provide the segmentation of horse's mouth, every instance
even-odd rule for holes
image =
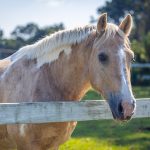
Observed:
[[[124,119],[123,113],[120,115],[118,115],[112,111],[111,110],[114,120],[126,122],[125,121],[131,120],[132,116],[128,116],[125,118]]]
[[[135,108],[135,104],[130,103],[126,101],[115,99],[116,100],[111,99],[109,100],[108,101],[109,105],[114,119],[120,121],[127,121],[131,119],[134,113]]]

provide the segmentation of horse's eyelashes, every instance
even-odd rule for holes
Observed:
[[[136,62],[136,59],[134,58],[133,57],[131,61],[132,63]]]
[[[108,60],[108,56],[104,53],[100,53],[98,56],[100,62],[102,63],[106,63]]]

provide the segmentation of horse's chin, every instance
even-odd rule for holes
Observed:
[[[126,122],[132,119],[132,116],[127,117],[129,118],[125,118],[122,116],[120,117],[116,116],[111,110],[113,118],[113,119],[118,122]]]
[[[134,109],[133,107],[132,109],[133,111],[132,111],[128,113],[126,112],[130,110],[130,109],[125,109],[125,107],[123,107],[123,103],[124,105],[123,101],[109,99],[108,101],[110,109],[112,113],[112,115],[114,119],[115,120],[124,122],[125,121],[131,120],[132,117],[134,113]]]

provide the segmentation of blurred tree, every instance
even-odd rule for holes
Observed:
[[[142,63],[143,62],[145,62],[147,60],[146,51],[143,43],[136,40],[133,40],[131,44],[132,50],[134,51],[135,55],[135,60]]]
[[[36,24],[32,23],[28,23],[27,25],[23,26],[17,26],[11,34],[15,39],[21,38],[25,40],[27,40],[35,36],[36,34],[39,30],[39,28]]]
[[[59,30],[60,30],[64,29],[64,25],[62,23],[50,26],[43,28],[39,28],[38,25],[37,25],[34,23],[30,23],[24,26],[17,26],[11,34],[13,38],[17,39],[19,39],[17,38],[22,39],[30,43],[31,42],[33,42],[41,38],[42,38],[47,35],[55,32]]]
[[[110,15],[108,15],[109,19],[113,20],[114,22],[118,23],[120,22],[120,18],[121,18],[128,12],[132,13],[133,15],[133,12],[131,11],[133,8],[133,4],[131,3],[135,0],[123,0],[125,1],[119,0],[113,0],[109,1],[107,0],[104,6],[103,7],[99,7],[97,10],[98,13],[106,12]]]
[[[0,29],[0,39],[2,39],[3,35],[3,30]]]
[[[0,42],[0,48],[9,49],[11,49],[15,51],[16,49],[17,51],[19,47],[20,48],[23,44],[24,46],[24,42],[25,43],[23,39],[19,39],[19,37],[16,41],[16,39],[1,39]]]
[[[150,63],[150,30],[147,35],[144,37],[143,41],[146,51],[147,61],[149,61]]]
[[[97,10],[98,13],[106,12],[110,15],[107,15],[111,18],[110,19],[117,23],[119,23],[121,18],[128,13],[131,13],[129,14],[133,15],[136,29],[136,32],[134,32],[134,38],[139,39],[141,40],[145,33],[146,34],[149,30],[150,32],[150,1],[148,0],[116,0],[112,0],[110,1],[106,1],[105,6],[101,7],[100,6]]]

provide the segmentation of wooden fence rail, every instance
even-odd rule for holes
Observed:
[[[150,63],[134,63],[136,64],[132,64],[132,68],[150,68]]]
[[[109,108],[108,104],[104,101],[98,100],[89,100],[91,101],[71,102],[45,102],[25,103],[1,103],[0,106],[0,124],[5,124],[26,123],[39,123],[54,122],[75,121],[95,120],[102,119],[112,119],[112,115]],[[136,118],[150,117],[150,98],[146,98],[144,99],[138,99],[137,101],[137,105],[136,114],[133,116]]]

